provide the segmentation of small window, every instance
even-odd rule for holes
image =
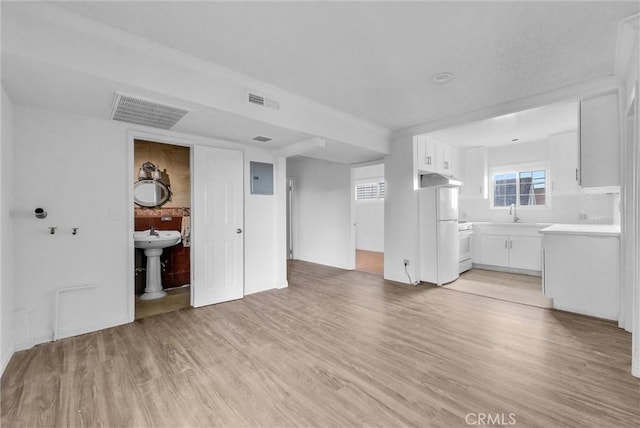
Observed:
[[[382,181],[375,183],[369,183],[357,184],[355,188],[355,197],[357,201],[369,200],[373,200],[384,199],[385,193],[385,183]]]
[[[542,169],[533,170],[506,172],[497,173],[493,175],[493,207],[508,207],[513,204],[520,206],[543,206],[547,205],[547,177],[546,170]]]

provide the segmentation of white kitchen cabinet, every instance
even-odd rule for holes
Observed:
[[[620,285],[619,268],[619,236],[600,235],[553,234],[543,232],[543,253],[544,257],[543,290],[546,297],[552,298],[554,308],[617,321],[619,306],[619,289]]]
[[[424,173],[437,173],[451,177],[455,177],[455,160],[457,156],[457,149],[427,136],[417,136],[417,169]]]
[[[577,131],[570,131],[552,135],[549,138],[550,157],[551,163],[551,189],[554,195],[569,194],[577,194],[579,185],[579,144]]]
[[[619,186],[619,142],[618,101],[617,92],[614,92],[585,99],[580,102],[580,167],[579,176],[581,186],[587,188],[596,187]]]
[[[487,193],[485,188],[487,181],[487,150],[483,147],[465,149],[459,152],[461,160],[462,167],[459,174],[463,183],[460,195],[460,199],[483,199]]]
[[[477,258],[473,258],[473,262],[485,265],[509,267],[508,236],[500,235],[490,235],[478,235],[477,244],[473,246],[478,248],[477,253]]]
[[[436,161],[436,142],[430,139],[426,136],[417,136],[417,154],[418,158],[417,163],[417,168],[424,172],[439,172]]]
[[[450,159],[452,175],[453,177],[461,179],[462,174],[460,158],[460,150],[454,147],[451,147]]]
[[[538,231],[546,226],[533,224],[487,223],[483,224],[474,224],[473,247],[473,255],[472,260],[474,265],[485,268],[500,268],[497,270],[510,270],[514,272],[529,273],[536,273],[542,271],[542,260],[541,253],[542,243]]]
[[[513,268],[537,271],[541,271],[541,250],[542,246],[540,237],[516,236],[509,236],[509,267]]]
[[[439,166],[443,174],[449,176],[453,176],[452,172],[451,147],[445,144],[438,143],[439,148],[437,160],[439,162]]]

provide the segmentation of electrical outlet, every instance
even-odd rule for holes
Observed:
[[[408,259],[404,259],[403,262],[404,266],[406,266],[410,265],[410,261]]]

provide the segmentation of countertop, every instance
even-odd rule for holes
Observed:
[[[602,224],[555,224],[538,231],[542,234],[552,234],[575,235],[598,236],[620,236],[620,225]]]
[[[470,221],[474,226],[480,226],[503,227],[524,227],[541,228],[545,228],[554,224],[550,223],[538,223],[516,222],[502,222]],[[464,221],[459,223],[465,223]]]

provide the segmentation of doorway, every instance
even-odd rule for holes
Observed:
[[[354,186],[355,222],[355,259],[356,270],[382,276],[384,272],[384,204],[385,194],[384,163],[351,168]]]
[[[137,139],[134,142],[134,232],[140,235],[148,235],[150,240],[170,232],[175,233],[177,243],[168,242],[166,247],[155,249],[138,248],[141,244],[135,244],[135,320],[191,307],[191,151],[190,147]]]

